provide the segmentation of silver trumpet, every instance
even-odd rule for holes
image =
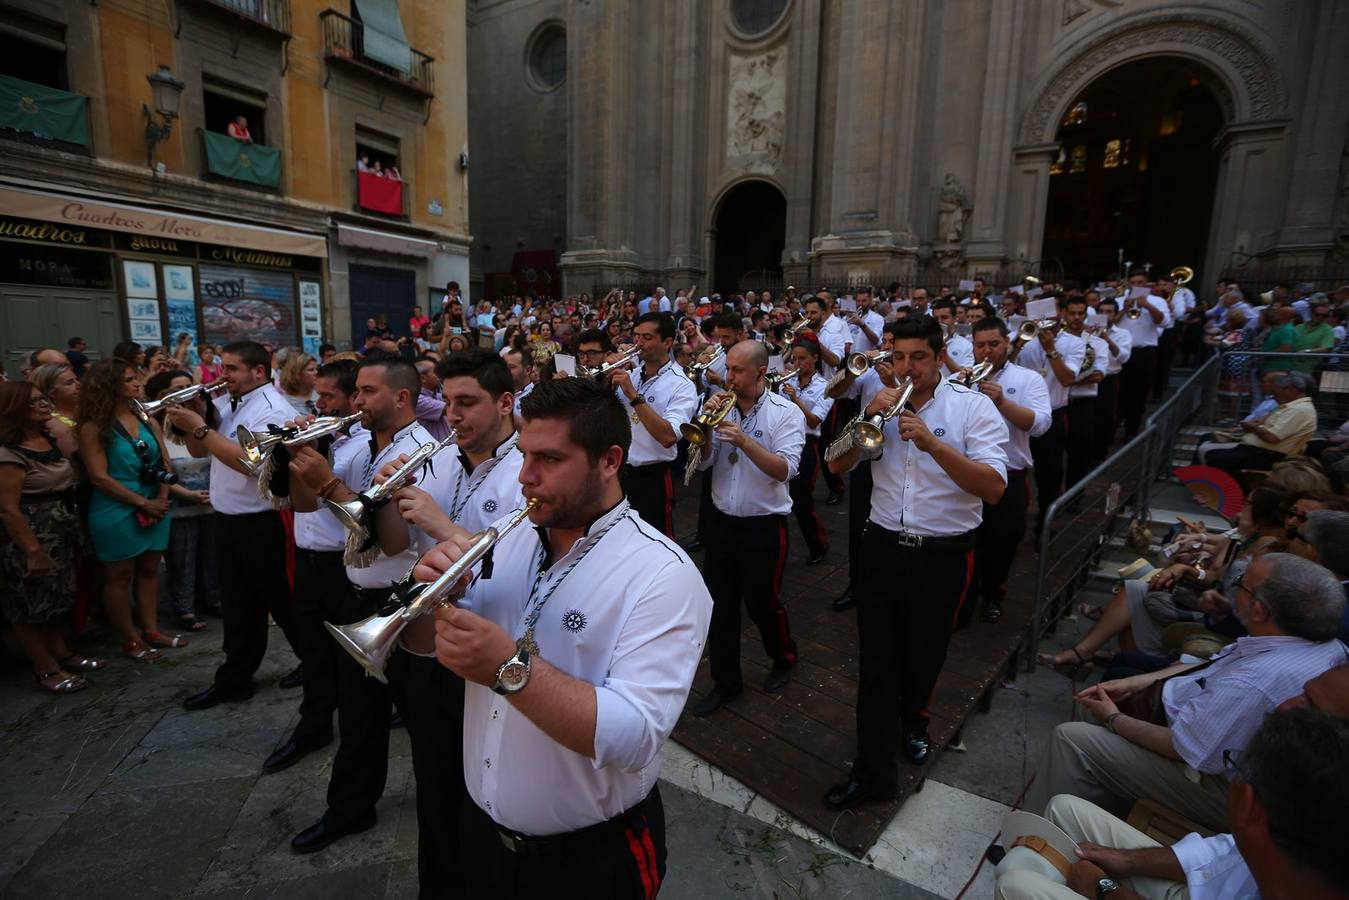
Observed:
[[[385,482],[367,489],[351,500],[338,502],[322,497],[323,504],[350,533],[361,535],[367,534],[371,512],[384,504],[414,475],[439,452],[454,443],[457,438],[457,430],[452,430],[443,441],[423,443]]]
[[[893,355],[893,351],[883,351],[874,355],[869,355],[864,352],[856,352],[848,355],[845,361],[845,366],[848,372],[855,376],[860,376],[879,363],[889,361]]]
[[[357,412],[344,417],[320,417],[304,427],[271,431],[261,435],[256,434],[245,426],[239,426],[236,435],[245,455],[238,460],[251,475],[257,475],[266,459],[278,444],[292,448],[338,432],[361,418],[361,413]]]
[[[449,603],[454,589],[461,578],[509,532],[526,520],[540,502],[532,498],[527,505],[499,527],[488,527],[474,536],[472,543],[461,557],[432,582],[411,582],[411,573],[395,587],[395,596],[402,604],[396,611],[384,615],[376,614],[353,624],[337,626],[325,621],[324,626],[338,642],[364,669],[368,675],[387,683],[384,672],[388,658],[403,631],[412,621]]]
[[[994,367],[992,362],[986,360],[971,367],[963,369],[951,377],[950,381],[970,389],[993,374]]]
[[[883,428],[886,422],[900,414],[915,388],[912,378],[904,378],[900,385],[900,393],[895,403],[889,408],[873,415],[864,418],[853,426],[854,437],[857,444],[865,450],[875,450],[884,444]]]
[[[293,448],[301,445],[341,431],[349,425],[356,423],[363,414],[359,412],[355,412],[345,416],[329,416],[319,417],[307,425],[299,429],[291,436],[283,438],[280,443],[287,448]]]
[[[725,355],[725,349],[718,343],[713,352],[706,359],[699,361],[695,361],[685,368],[685,374],[690,380],[695,381],[717,360]]]
[[[621,358],[612,362],[606,362],[600,366],[586,369],[583,374],[598,379],[602,378],[615,371],[627,367],[637,361],[640,352],[638,348],[634,346],[624,350]]]
[[[780,392],[781,386],[797,376],[799,371],[799,367],[791,367],[793,368],[780,372],[770,372],[765,375],[765,379],[768,389],[776,393]]]
[[[810,325],[810,321],[803,313],[784,331],[784,339],[789,342],[795,339],[803,329]]]
[[[142,421],[148,422],[150,418],[172,406],[177,406],[188,402],[200,394],[215,396],[228,389],[228,383],[218,380],[208,385],[194,384],[167,394],[157,400],[151,401],[130,400],[131,408]]]

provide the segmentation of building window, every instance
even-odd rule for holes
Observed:
[[[1072,106],[1062,121],[1063,126],[1081,125],[1086,124],[1088,113],[1088,104],[1084,101],[1080,101]]]
[[[1086,172],[1087,149],[1085,145],[1075,145],[1072,151],[1069,170],[1071,174],[1080,174]]]
[[[745,34],[755,36],[767,32],[779,21],[787,5],[787,0],[732,0],[731,9],[736,27]]]
[[[356,199],[359,210],[393,216],[406,216],[405,196],[408,188],[400,168],[399,140],[358,126],[356,134]]]
[[[528,57],[528,69],[532,80],[540,90],[553,90],[564,82],[566,75],[566,33],[557,23],[550,23],[538,31],[531,42]]]
[[[231,124],[246,130],[253,143],[264,146],[268,144],[266,126],[266,95],[214,80],[203,80],[203,106],[205,130],[220,134],[231,134]],[[236,122],[242,117],[243,123]]]
[[[3,8],[3,17],[8,24],[6,28],[0,28],[0,74],[28,82],[62,90],[68,90],[64,27],[25,16],[11,9]]]
[[[1105,147],[1102,164],[1104,168],[1109,169],[1119,167],[1121,163],[1122,151],[1122,143],[1120,139],[1114,139],[1106,142]]]
[[[1063,174],[1065,170],[1067,161],[1067,153],[1065,148],[1061,146],[1055,160],[1051,165],[1050,174],[1055,175]]]

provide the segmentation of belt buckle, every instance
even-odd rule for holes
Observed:
[[[914,548],[920,548],[923,544],[924,540],[922,536],[904,532],[897,533],[897,542],[899,546]]]
[[[497,834],[503,846],[509,851],[513,853],[519,853],[521,848],[521,841],[512,835],[507,834],[498,829]]]

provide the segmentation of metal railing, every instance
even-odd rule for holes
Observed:
[[[1263,398],[1260,383],[1262,373],[1269,371],[1301,371],[1312,376],[1316,383],[1316,390],[1312,397],[1321,429],[1334,430],[1349,418],[1349,351],[1312,354],[1232,350],[1222,354],[1222,369],[1216,391],[1212,421],[1216,424],[1236,422],[1245,417]]]
[[[192,0],[200,5],[217,8],[234,14],[247,21],[267,28],[281,35],[289,36],[291,32],[291,16],[289,0]]]
[[[410,47],[411,63],[409,71],[404,72],[366,56],[364,52],[364,28],[363,24],[335,10],[329,9],[320,14],[326,56],[397,84],[410,91],[426,97],[434,97],[434,58]]]

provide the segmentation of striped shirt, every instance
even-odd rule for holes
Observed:
[[[1283,635],[1243,637],[1220,651],[1204,669],[1170,678],[1163,686],[1162,698],[1175,749],[1185,762],[1198,772],[1217,775],[1224,773],[1223,752],[1229,749],[1244,750],[1266,715],[1284,702],[1302,694],[1305,683],[1328,670],[1345,662],[1349,651],[1337,640],[1318,642]]]

